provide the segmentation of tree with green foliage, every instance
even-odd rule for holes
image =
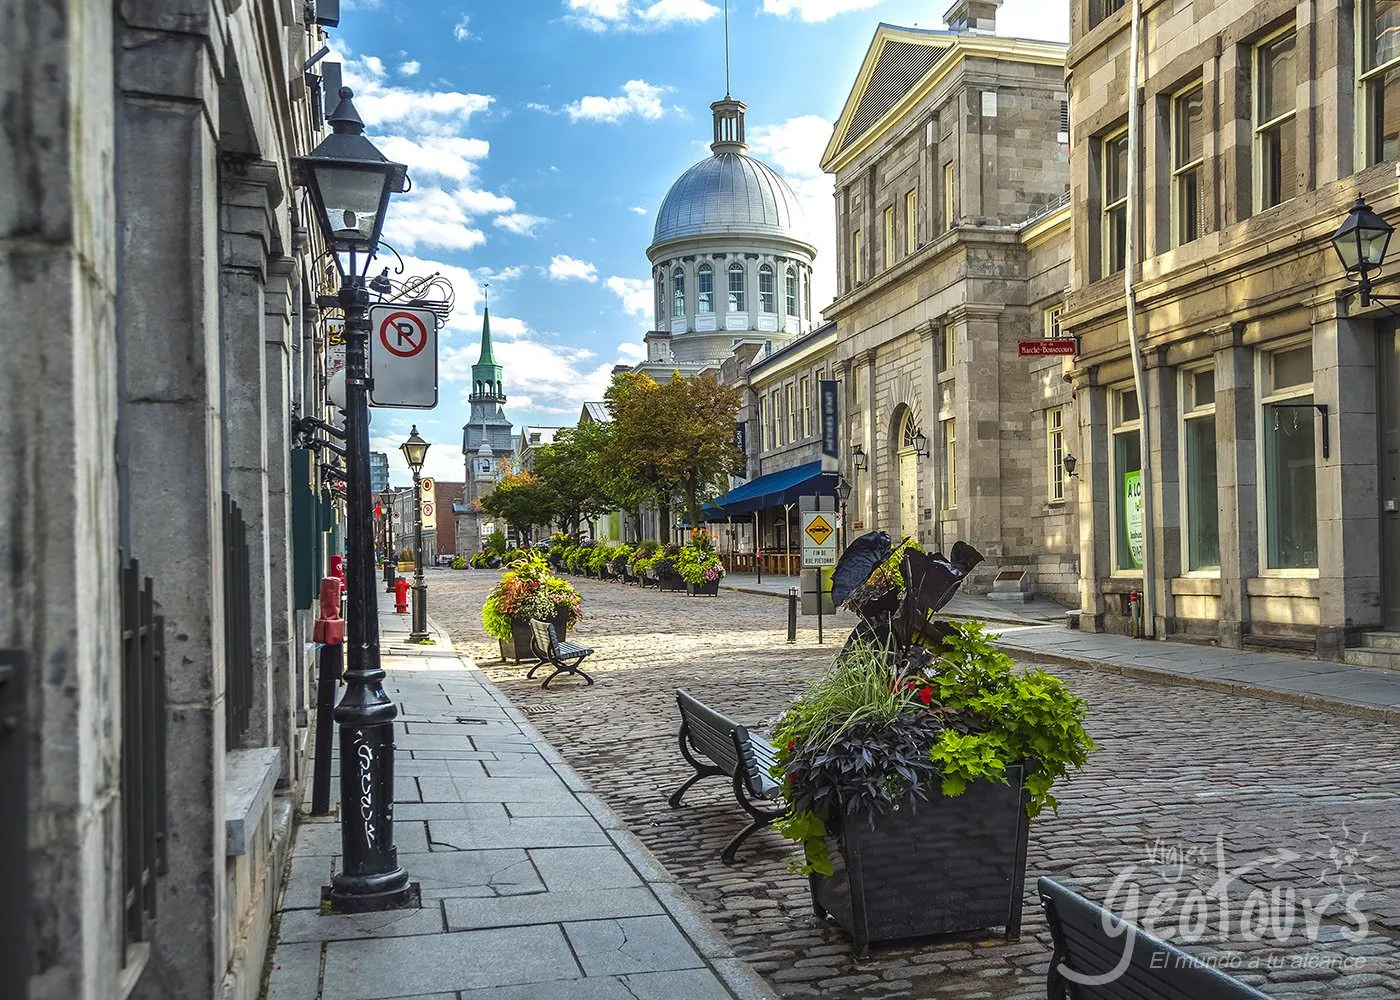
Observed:
[[[560,430],[552,443],[540,449],[536,456],[533,471],[543,485],[553,493],[556,515],[568,533],[578,533],[584,521],[592,520],[613,509],[614,505],[605,488],[606,470],[605,453],[610,435],[610,425],[584,421],[576,427]]]
[[[516,531],[519,537],[529,539],[533,525],[548,525],[559,512],[553,491],[536,476],[528,471],[504,473],[494,490],[480,501],[482,511],[503,520]]]

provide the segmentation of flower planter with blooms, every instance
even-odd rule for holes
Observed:
[[[575,626],[583,612],[581,598],[570,584],[554,576],[540,555],[528,554],[509,566],[498,585],[486,599],[481,615],[485,631],[500,642],[502,659],[518,660],[530,655],[532,639],[528,622],[532,619],[554,623],[559,639],[564,639],[568,629]]]
[[[1083,727],[1085,706],[1062,681],[1040,669],[1017,672],[1011,659],[993,647],[981,623],[950,623],[932,617],[952,596],[982,556],[959,541],[951,558],[923,553],[912,541],[895,548],[884,534],[870,533],[848,547],[833,575],[833,599],[860,614],[860,622],[829,672],[779,718],[771,733],[778,752],[773,776],[781,782],[789,811],[774,827],[804,847],[799,870],[809,876],[815,911],[844,925],[862,954],[875,942],[1004,926],[1008,939],[1019,935],[1029,821],[1046,807],[1057,808],[1051,787],[1086,762],[1095,746]]]
[[[660,551],[660,544],[651,538],[639,543],[631,559],[630,567],[632,576],[644,587],[650,582],[649,572],[653,561]]]
[[[680,550],[678,546],[668,544],[652,562],[650,568],[652,576],[660,590],[678,591],[684,590],[686,586],[684,578],[680,575],[679,560]]]
[[[707,533],[695,532],[691,542],[682,548],[676,558],[677,570],[687,585],[692,596],[698,595],[717,596],[718,585],[725,572],[721,561],[715,552],[713,541]]]

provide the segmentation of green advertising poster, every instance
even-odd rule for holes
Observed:
[[[1143,497],[1141,470],[1124,473],[1123,479],[1124,501],[1124,522],[1132,568],[1140,569],[1143,565],[1145,543]]]

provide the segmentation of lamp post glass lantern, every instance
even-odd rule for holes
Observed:
[[[410,437],[400,447],[412,474],[414,489],[415,515],[415,567],[410,642],[424,642],[429,640],[426,625],[426,585],[423,569],[423,520],[421,485],[421,472],[426,459],[429,443],[420,437],[415,424],[411,429]]]
[[[346,362],[344,387],[347,525],[347,624],[345,691],[332,716],[339,725],[342,865],[322,894],[333,912],[361,912],[413,905],[419,893],[398,863],[393,830],[394,722],[398,709],[384,691],[379,642],[378,601],[373,573],[374,553],[373,497],[370,484],[367,356],[369,295],[364,278],[377,250],[390,195],[407,190],[407,167],[387,160],[364,135],[364,125],[353,104],[350,88],[339,90],[340,101],[328,120],[333,130],[312,152],[293,161],[294,182],[307,190],[320,231],[342,278],[338,298],[345,324]]]
[[[1361,306],[1368,307],[1372,298],[1382,298],[1371,294],[1371,273],[1381,269],[1394,228],[1370,208],[1360,196],[1351,211],[1330,240],[1347,274],[1356,277]]]

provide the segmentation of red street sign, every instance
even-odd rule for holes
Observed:
[[[1073,356],[1077,354],[1077,339],[1070,337],[1030,340],[1021,340],[1018,345],[1018,354],[1022,357],[1066,356]]]

